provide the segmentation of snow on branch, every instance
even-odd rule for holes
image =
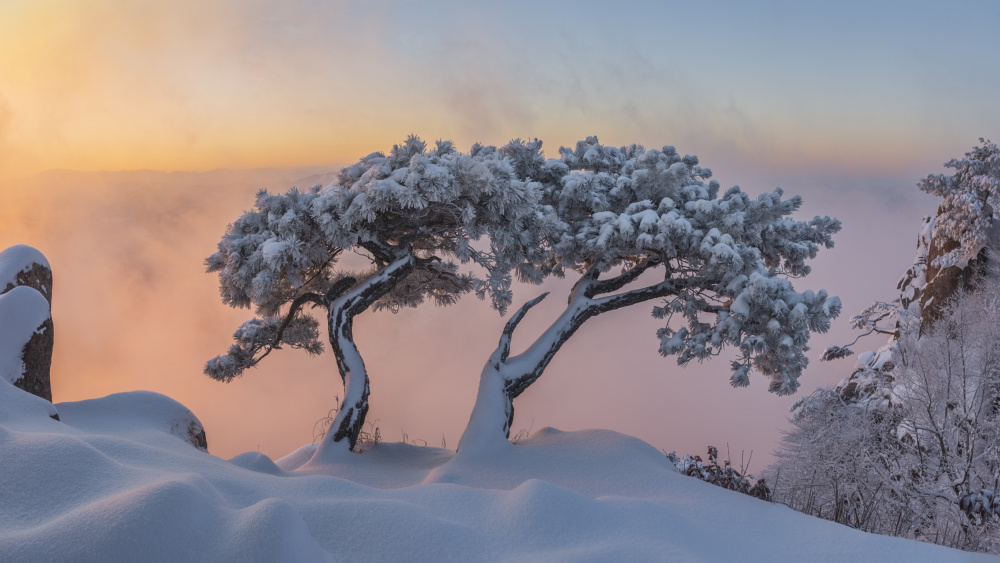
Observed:
[[[571,148],[560,149],[560,158],[547,161],[536,173],[542,179],[544,212],[552,215],[557,228],[546,238],[551,259],[547,269],[555,274],[569,269],[596,273],[585,290],[602,312],[661,297],[665,300],[653,309],[653,315],[668,322],[659,332],[661,355],[675,355],[681,365],[713,356],[730,346],[739,349],[739,361],[734,364],[733,385],[745,385],[747,371],[751,368],[770,377],[772,392],[792,393],[807,362],[804,353],[811,332],[825,332],[842,308],[839,299],[822,291],[796,292],[788,278],[805,276],[811,270],[805,261],[815,257],[820,248],[830,248],[841,225],[836,218],[818,216],[806,221],[791,218],[803,205],[799,196],[785,198],[781,188],[752,198],[736,186],[723,191],[709,169],[698,166],[697,157],[679,155],[672,146],[649,150],[637,144],[618,148],[601,145],[596,137],[590,137]],[[664,270],[662,281],[618,294],[596,296],[620,290],[654,267]],[[620,275],[600,281],[600,275],[625,263]]]
[[[282,343],[294,349],[302,349],[312,355],[322,353],[323,346],[319,339],[318,323],[313,317],[293,313],[283,320],[277,317],[253,318],[243,323],[233,335],[235,342],[226,354],[215,357],[208,361],[205,367],[205,373],[211,378],[228,383],[248,369],[256,365],[273,350],[278,349]]]
[[[860,313],[851,318],[852,328],[864,331],[848,344],[837,346],[831,346],[825,349],[821,356],[819,361],[830,361],[850,356],[855,354],[850,347],[854,345],[863,338],[873,334],[879,334],[888,335],[893,338],[898,338],[899,330],[895,320],[901,316],[901,303],[899,298],[891,302],[876,301],[867,307]],[[879,324],[891,320],[892,324]]]
[[[736,186],[723,190],[694,156],[680,156],[672,146],[649,150],[639,145],[612,147],[603,145],[592,136],[569,148],[561,147],[558,159],[541,159],[540,145],[516,141],[500,150],[517,157],[517,172],[542,184],[537,216],[542,245],[536,268],[543,274],[562,275],[571,270],[583,274],[570,296],[570,307],[577,307],[547,339],[546,351],[535,363],[527,380],[533,380],[562,343],[586,320],[601,313],[656,299],[664,300],[653,308],[653,316],[667,321],[659,333],[661,355],[675,356],[681,365],[736,348],[739,360],[733,363],[733,385],[746,385],[748,371],[756,370],[771,378],[771,392],[792,393],[808,361],[804,355],[811,332],[825,332],[841,310],[841,301],[822,290],[798,292],[789,279],[809,274],[808,262],[823,248],[830,248],[842,224],[835,218],[818,216],[806,221],[791,218],[803,205],[799,196],[785,198],[781,188],[752,198]],[[650,270],[662,270],[664,276],[653,283],[623,290]],[[621,273],[601,279],[616,268]]]
[[[505,326],[499,343],[500,353],[500,362],[506,361],[509,355],[510,347],[514,330],[530,309],[539,303],[549,295],[549,292],[545,292],[537,297],[524,303],[512,317],[508,321]]]
[[[942,269],[952,266],[964,267],[985,245],[988,231],[995,216],[996,210],[1000,208],[1000,147],[991,141],[980,138],[981,146],[976,146],[962,158],[949,161],[945,166],[956,170],[953,175],[929,175],[917,185],[922,191],[943,198],[934,227],[936,244],[943,253],[935,259],[933,265]],[[958,244],[954,249],[943,248],[947,241]]]

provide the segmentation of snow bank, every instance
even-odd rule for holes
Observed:
[[[18,286],[0,296],[0,380],[13,383],[21,379],[25,369],[22,353],[26,344],[45,321],[50,318],[49,304],[43,295],[31,287]]]
[[[64,402],[57,405],[62,422],[79,429],[98,434],[110,434],[149,441],[166,431],[172,436],[197,446],[199,437],[204,441],[204,431],[202,423],[187,407],[167,396],[149,391],[133,391],[113,394],[105,397],[75,402]]]
[[[663,454],[639,440],[608,431],[561,432],[547,428],[496,456],[463,456],[444,449],[379,443],[361,455],[349,455],[325,467],[309,464],[310,474],[298,469],[315,449],[307,446],[275,463],[255,451],[225,461],[192,447],[163,424],[178,414],[178,404],[156,394],[129,394],[60,405],[65,423],[38,414],[0,419],[0,561],[48,561],[498,561],[986,561],[995,559],[915,542],[866,534],[678,475]],[[0,381],[0,406],[38,399]]]

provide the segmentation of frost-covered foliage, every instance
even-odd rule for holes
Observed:
[[[427,151],[424,142],[412,136],[402,145],[398,145],[386,156],[376,153],[343,170],[337,183],[322,190],[314,207],[315,219],[327,238],[339,241],[340,248],[390,245],[409,249],[418,259],[433,260],[440,255],[481,266],[487,274],[485,279],[455,275],[454,262],[435,263],[418,269],[428,275],[424,282],[392,293],[385,300],[386,307],[415,306],[428,296],[443,304],[449,304],[456,293],[464,292],[470,283],[481,297],[489,296],[495,308],[503,313],[512,299],[510,270],[538,247],[534,210],[538,196],[537,185],[519,180],[509,159],[500,154],[479,153],[475,146],[472,154],[460,154],[448,141],[439,141],[433,150]],[[471,243],[482,239],[489,243],[487,248],[479,248]]]
[[[957,293],[931,328],[903,322],[900,339],[858,361],[873,381],[855,378],[837,390],[820,389],[802,404],[793,420],[795,427],[784,440],[779,463],[781,483],[774,493],[778,499],[797,509],[874,532],[905,536],[963,548],[1000,553],[1000,516],[994,514],[992,493],[1000,480],[1000,338],[994,328],[1000,312],[1000,282],[993,276],[982,281],[977,291]]]
[[[218,272],[223,302],[234,307],[254,307],[264,316],[276,316],[283,307],[309,291],[324,296],[345,274],[335,268],[343,250],[364,251],[373,263],[370,271],[349,273],[362,283],[400,257],[410,257],[416,267],[377,302],[376,308],[415,307],[428,298],[442,305],[451,304],[459,295],[474,288],[483,296],[490,296],[495,307],[502,312],[510,302],[510,269],[525,258],[519,250],[536,248],[535,231],[527,225],[538,191],[516,177],[509,161],[500,155],[479,159],[456,151],[450,142],[441,141],[430,152],[420,139],[411,136],[403,145],[395,145],[389,154],[375,153],[342,170],[336,183],[303,191],[294,188],[280,196],[259,192],[255,208],[228,227],[217,252],[207,259],[209,272]],[[485,268],[486,279],[458,273],[455,261],[476,263]],[[471,243],[487,235],[490,244],[487,250],[473,248]]]
[[[718,449],[713,446],[709,446],[707,451],[709,458],[708,464],[704,463],[701,457],[686,455],[682,458],[678,457],[675,452],[668,453],[667,457],[680,473],[687,476],[693,477],[728,490],[739,492],[763,500],[771,500],[771,489],[766,485],[766,480],[762,478],[753,483],[755,476],[751,474],[747,474],[745,468],[736,469],[728,458],[720,467],[718,460]]]
[[[452,304],[462,294],[473,290],[502,313],[511,301],[511,269],[537,261],[538,241],[538,185],[518,178],[511,160],[501,153],[461,154],[446,140],[429,149],[424,142],[412,136],[386,154],[376,152],[343,169],[334,183],[302,191],[294,188],[279,196],[260,191],[254,208],[231,224],[207,264],[209,272],[218,272],[223,302],[234,307],[254,308],[261,317],[247,322],[235,333],[231,351],[208,362],[205,373],[218,380],[230,381],[282,344],[316,354],[322,350],[317,323],[301,311],[306,304],[325,308],[330,342],[346,386],[352,383],[338,412],[352,419],[342,430],[356,439],[367,408],[367,374],[352,337],[353,317],[370,308],[396,311],[402,307],[415,307],[429,299],[440,305]],[[363,272],[343,271],[337,263],[345,251],[365,255],[371,266]],[[459,273],[459,263],[473,263],[481,267],[474,272]]]
[[[253,318],[244,322],[233,334],[234,343],[226,354],[210,359],[206,366],[206,372],[216,379],[227,382],[242,374],[246,367],[254,365],[275,348],[274,343],[278,342],[294,349],[302,349],[312,355],[320,354],[324,349],[319,339],[318,323],[313,317],[305,315],[297,315],[289,318],[287,325],[278,317]]]
[[[840,222],[827,216],[799,222],[791,217],[802,205],[801,197],[784,198],[781,189],[752,198],[738,187],[722,190],[707,168],[699,167],[697,157],[679,155],[672,146],[648,150],[637,144],[619,148],[601,145],[593,136],[561,150],[559,159],[544,159],[540,142],[515,141],[500,149],[482,148],[479,152],[508,154],[523,181],[540,183],[542,192],[539,225],[544,246],[543,260],[531,271],[517,270],[522,278],[533,281],[540,275],[576,272],[582,275],[572,290],[566,312],[522,354],[508,358],[512,334],[521,318],[543,296],[526,303],[508,323],[498,348],[484,370],[483,378],[501,377],[502,385],[481,380],[480,395],[467,435],[479,435],[477,413],[487,408],[506,420],[505,436],[513,413],[511,401],[537,379],[558,350],[586,320],[602,313],[648,301],[660,301],[651,312],[665,323],[658,333],[662,356],[676,356],[680,365],[714,356],[728,348],[736,350],[731,379],[733,386],[747,386],[751,369],[768,376],[772,393],[792,394],[808,361],[805,354],[810,333],[826,331],[842,307],[839,300],[823,291],[795,291],[789,278],[809,274],[808,260],[822,247],[831,247]],[[483,397],[502,388],[507,404]],[[659,279],[644,275],[659,272]]]
[[[918,184],[919,189],[943,198],[935,216],[924,217],[917,239],[916,252],[913,264],[898,281],[899,297],[891,302],[877,301],[852,318],[852,327],[863,332],[848,345],[827,347],[820,360],[833,360],[853,355],[852,346],[867,335],[880,334],[889,336],[889,343],[877,355],[883,362],[893,354],[892,342],[900,336],[901,323],[910,322],[917,331],[928,330],[936,321],[940,309],[957,291],[970,289],[993,267],[989,262],[990,253],[1000,247],[1000,229],[994,216],[1000,176],[1000,151],[994,143],[980,139],[984,146],[975,148],[962,159],[954,159],[945,165],[956,169],[954,176],[930,175]],[[872,370],[860,361],[852,377]]]
[[[954,175],[930,175],[918,184],[920,189],[943,199],[935,227],[937,243],[944,252],[934,260],[934,265],[943,269],[950,266],[963,267],[980,252],[986,243],[987,233],[1000,206],[1000,147],[988,140],[980,139],[982,146],[976,146],[962,158],[949,161],[945,166],[955,169]],[[953,241],[958,244],[952,250],[943,247],[946,241]]]
[[[872,334],[884,334],[894,337],[898,336],[898,329],[896,324],[901,312],[900,299],[891,302],[875,301],[860,313],[851,318],[851,327],[862,332],[855,340],[846,345],[828,347],[821,356],[820,361],[828,361],[847,357],[854,354],[850,347],[863,338]]]
[[[666,300],[652,309],[654,316],[667,321],[659,333],[661,355],[676,355],[681,365],[717,354],[726,346],[737,347],[741,359],[733,363],[733,386],[746,386],[751,368],[771,377],[771,391],[783,394],[794,393],[807,359],[803,354],[810,332],[824,332],[840,310],[840,300],[822,291],[795,292],[788,278],[810,273],[806,260],[815,257],[820,247],[833,247],[832,235],[840,230],[840,222],[827,216],[800,222],[789,217],[803,204],[799,196],[783,199],[782,189],[753,198],[735,186],[723,191],[695,156],[680,156],[672,146],[649,150],[637,145],[618,148],[602,146],[594,136],[560,151],[560,159],[547,161],[539,173],[545,194],[543,201],[555,208],[561,229],[551,238],[554,272],[572,269],[595,278],[618,267],[626,272],[646,263],[662,268],[664,280],[652,286]],[[618,289],[596,283],[592,291]]]

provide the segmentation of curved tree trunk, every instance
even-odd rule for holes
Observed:
[[[468,423],[460,439],[457,450],[465,455],[486,450],[490,451],[510,445],[508,439],[513,417],[513,400],[505,389],[506,378],[501,370],[502,364],[499,360],[499,349],[494,352],[482,371],[474,407]]]
[[[511,318],[505,327],[499,344],[482,371],[476,401],[468,424],[459,442],[458,451],[464,455],[507,446],[514,413],[513,400],[537,380],[562,346],[587,320],[602,313],[671,294],[677,289],[675,283],[668,279],[653,285],[602,297],[597,295],[617,291],[635,279],[646,270],[661,263],[657,259],[643,261],[617,277],[606,280],[598,280],[598,272],[593,270],[584,275],[572,288],[567,309],[524,352],[508,358],[513,332],[528,310],[546,297],[547,293],[525,303]]]
[[[353,318],[348,309],[331,304],[328,311],[328,328],[330,342],[344,386],[344,395],[338,411],[323,442],[346,442],[351,451],[355,448],[369,408],[368,401],[370,386],[366,368],[359,351],[354,343],[352,330]]]
[[[468,424],[460,439],[458,449],[466,455],[486,449],[494,449],[509,444],[508,440],[514,413],[513,400],[537,379],[559,349],[585,321],[596,313],[589,307],[591,300],[580,291],[575,291],[568,307],[560,316],[527,350],[513,357],[508,357],[513,331],[526,312],[544,298],[546,294],[526,303],[508,322],[498,347],[482,370],[476,401]]]
[[[326,457],[330,452],[338,450],[354,450],[367,415],[370,390],[368,375],[361,355],[353,340],[353,318],[391,290],[415,268],[415,258],[407,252],[343,294],[329,302],[327,319],[330,342],[344,386],[344,396],[337,413],[318,449],[314,459]]]

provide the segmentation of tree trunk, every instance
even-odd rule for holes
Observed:
[[[414,257],[407,253],[383,267],[380,271],[331,301],[328,305],[328,331],[330,342],[344,386],[344,396],[339,409],[313,459],[324,459],[338,455],[331,452],[354,450],[365,421],[369,406],[368,401],[370,390],[368,375],[361,355],[353,340],[353,318],[391,290],[414,269]]]
[[[338,369],[344,385],[344,395],[338,411],[324,439],[322,444],[344,442],[350,450],[354,450],[369,408],[368,399],[370,392],[369,378],[361,355],[353,341],[352,326],[353,319],[344,306],[338,307],[336,302],[330,305],[328,312],[328,328],[331,347],[335,355]]]
[[[524,352],[508,358],[513,331],[529,309],[542,300],[547,293],[524,304],[511,318],[505,327],[498,346],[483,370],[475,404],[468,424],[459,442],[458,452],[467,455],[471,452],[494,449],[507,444],[514,413],[513,400],[537,380],[562,346],[587,320],[602,313],[668,295],[676,290],[675,283],[668,279],[653,285],[601,297],[597,294],[618,291],[648,269],[662,263],[656,259],[647,259],[615,278],[598,280],[599,272],[593,269],[584,275],[571,290],[567,308]]]
[[[495,450],[509,445],[508,437],[513,419],[513,400],[505,390],[506,377],[502,374],[498,348],[484,367],[481,375],[475,404],[467,426],[460,439],[458,449],[464,456],[477,452]]]
[[[500,344],[484,367],[481,376],[475,404],[466,428],[459,442],[458,451],[465,455],[486,450],[492,450],[509,444],[509,435],[514,416],[513,400],[535,382],[560,348],[586,320],[597,313],[579,285],[574,289],[569,306],[560,316],[528,349],[514,357],[508,357],[511,337],[514,329],[529,308],[541,300],[545,295],[526,303],[511,319],[504,331]]]

